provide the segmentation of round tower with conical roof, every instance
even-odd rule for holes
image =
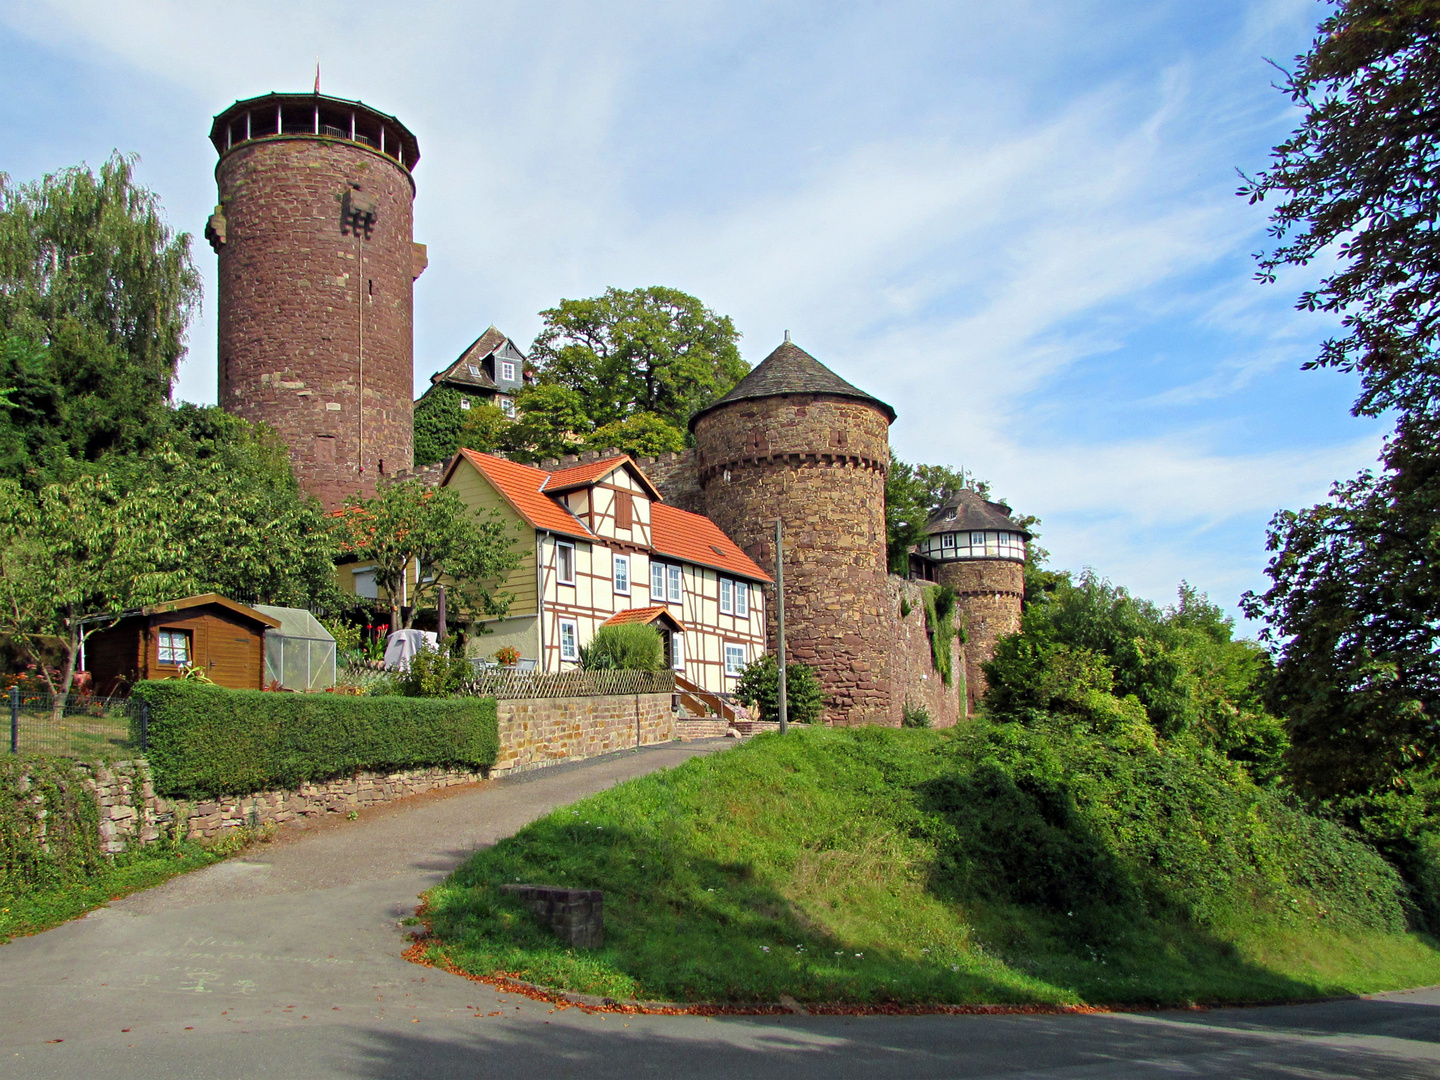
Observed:
[[[286,443],[301,485],[332,509],[353,493],[372,495],[381,476],[411,468],[413,367],[412,282],[425,265],[424,249],[412,237],[413,170],[420,157],[416,139],[399,121],[364,104],[317,94],[271,94],[236,102],[216,117],[209,137],[221,157],[215,169],[220,201],[204,230],[219,262],[218,321],[219,404],[227,410],[275,428]]]
[[[770,574],[774,571],[774,523],[779,517],[785,536],[786,637],[789,657],[815,667],[825,692],[827,722],[839,724],[889,723],[891,692],[887,651],[892,619],[886,594],[884,488],[889,462],[888,429],[896,415],[891,407],[845,381],[788,339],[721,399],[695,415],[689,424],[696,440],[697,467],[707,515]]]
[[[981,664],[992,658],[998,637],[1019,632],[1024,592],[1024,563],[1031,534],[1012,518],[1008,505],[988,501],[971,489],[964,489],[951,495],[928,520],[925,537],[913,551],[928,564],[928,577],[955,590],[957,618],[965,637],[966,693],[972,712],[987,688]]]

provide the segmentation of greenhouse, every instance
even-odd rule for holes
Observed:
[[[266,630],[264,638],[265,673],[264,685],[268,688],[280,687],[292,691],[324,690],[334,686],[336,678],[336,642],[329,632],[308,610],[295,608],[255,605],[255,610],[280,621],[279,627]]]

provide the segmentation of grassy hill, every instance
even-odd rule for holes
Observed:
[[[828,1002],[1165,1004],[1298,998],[1440,983],[1440,951],[1433,939],[1414,932],[1405,886],[1388,865],[1346,830],[1294,810],[1217,753],[1172,749],[1139,731],[1111,738],[1008,724],[974,723],[952,731],[802,728],[625,784],[555,812],[472,859],[428,896],[437,954],[472,973],[510,972],[524,979],[581,992],[639,999]],[[495,887],[517,881],[604,889],[607,943],[600,951],[569,950]]]

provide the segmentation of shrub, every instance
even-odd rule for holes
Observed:
[[[54,885],[98,872],[105,864],[99,833],[99,810],[95,799],[85,786],[79,768],[68,758],[0,756],[0,896],[16,895],[32,889]]]
[[[654,627],[637,623],[623,623],[600,627],[589,644],[580,649],[580,665],[583,670],[621,670],[658,671],[665,668],[663,646],[659,633]]]
[[[902,709],[902,726],[909,728],[928,728],[932,726],[932,721],[927,707],[923,704],[915,705],[907,698]]]
[[[746,665],[736,686],[735,697],[744,705],[758,705],[763,721],[778,721],[779,691],[779,675],[778,662],[773,654],[765,654]],[[800,662],[789,662],[787,666],[787,720],[797,723],[811,723],[820,717],[823,707],[823,696],[819,682],[812,668]]]
[[[454,637],[449,637],[437,647],[424,646],[411,658],[407,667],[394,678],[395,689],[402,695],[409,697],[446,697],[459,693],[472,674],[472,668],[468,661],[454,652]]]
[[[131,696],[149,704],[148,755],[158,792],[171,797],[199,798],[295,787],[301,782],[353,774],[358,771],[453,766],[482,770],[492,765],[498,753],[497,707],[494,698],[420,699],[416,698],[264,693],[169,680],[138,683]]]

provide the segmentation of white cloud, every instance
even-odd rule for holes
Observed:
[[[521,339],[537,329],[539,308],[612,285],[675,284],[737,318],[751,360],[764,356],[787,328],[822,361],[897,407],[896,450],[909,459],[965,464],[1046,523],[1046,541],[1062,564],[1094,563],[1146,590],[1189,576],[1218,596],[1258,574],[1260,531],[1272,508],[1308,501],[1375,455],[1376,438],[1351,435],[1311,449],[1257,449],[1225,425],[1234,402],[1269,387],[1324,331],[1288,309],[1287,294],[1251,285],[1240,257],[1256,245],[1263,213],[1234,198],[1233,162],[1262,159],[1285,109],[1258,58],[1302,48],[1317,7],[1309,0],[1228,3],[1203,20],[1190,3],[1000,2],[876,9],[754,3],[462,4],[109,2],[57,0],[0,6],[0,20],[53,48],[121,65],[176,88],[171,107],[194,113],[197,132],[234,97],[309,85],[315,52],[322,53],[325,89],[395,112],[421,136],[416,238],[430,245],[431,266],[417,287],[417,371],[422,380],[492,320]],[[1209,334],[1216,351],[1160,378],[1132,343],[1142,330],[1177,341]],[[1164,434],[1093,430],[1083,419],[1117,393],[1149,428],[1177,419]],[[184,394],[214,394],[209,311],[181,383]],[[198,209],[212,199],[200,167],[180,197]],[[1211,37],[1181,50],[1174,43],[1199,20]]]

